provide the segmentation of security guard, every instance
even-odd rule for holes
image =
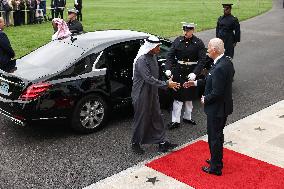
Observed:
[[[173,80],[181,84],[189,80],[195,80],[196,76],[198,76],[202,70],[204,66],[206,57],[206,50],[204,44],[202,40],[193,35],[195,27],[195,23],[183,23],[183,36],[180,36],[175,39],[169,52],[166,63],[166,73],[168,76],[173,75]],[[185,104],[183,117],[183,121],[192,125],[196,125],[196,121],[192,120],[191,113],[193,108],[192,101],[193,100],[198,98],[198,90],[196,87],[186,88],[182,88],[176,91],[173,91],[173,98],[174,98],[172,114],[172,122],[168,123],[168,128],[171,129],[179,127],[180,123],[181,111],[184,103]]]
[[[222,4],[224,9],[224,15],[219,17],[217,22],[216,33],[216,37],[222,39],[224,43],[225,51],[225,55],[230,57],[233,58],[234,54],[234,47],[236,46],[237,42],[240,42],[240,25],[238,19],[231,14],[232,4]]]
[[[83,27],[81,23],[77,20],[77,12],[79,12],[75,9],[69,9],[68,12],[68,17],[67,24],[69,29],[72,34],[79,34],[83,32]]]

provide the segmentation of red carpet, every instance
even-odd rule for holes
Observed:
[[[247,156],[228,149],[224,149],[224,154],[223,163],[224,161],[223,175],[221,176],[210,175],[202,171],[200,167],[209,165],[204,161],[209,158],[209,151],[207,142],[203,141],[199,141],[195,143],[161,158],[148,163],[146,166],[163,173],[195,188],[200,189],[220,189],[218,188],[227,189],[245,189],[243,188],[252,189],[284,189],[284,169],[267,163]]]

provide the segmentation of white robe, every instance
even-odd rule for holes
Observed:
[[[132,101],[134,108],[134,115],[133,132],[132,143],[149,144],[157,144],[161,142],[165,141],[165,134],[166,128],[161,115],[158,92],[158,88],[167,89],[167,82],[159,80],[159,69],[157,60],[156,55],[146,54],[139,57],[134,65],[135,66],[133,78],[132,97]]]

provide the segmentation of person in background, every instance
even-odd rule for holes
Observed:
[[[54,18],[52,21],[52,25],[54,30],[54,34],[52,36],[52,40],[63,39],[69,37],[71,34],[71,32],[70,32],[68,27],[66,23],[63,19],[58,18]]]
[[[82,21],[82,0],[74,0],[74,6],[77,11],[77,17],[78,21]]]
[[[9,1],[7,0],[2,0],[2,7],[4,11],[3,16],[4,21],[6,26],[9,27],[10,25],[10,12],[12,11],[12,7],[9,5]]]
[[[83,31],[83,27],[81,23],[77,20],[77,10],[75,9],[72,9],[68,10],[68,17],[67,24],[69,28],[70,32],[76,34],[84,32]]]
[[[195,23],[183,23],[182,30],[183,28],[183,35],[176,38],[172,44],[172,46],[167,56],[166,65],[166,73],[169,77],[173,73],[173,80],[182,84],[189,79],[193,80],[200,74],[203,69],[205,63],[206,57],[206,53],[205,46],[202,40],[198,38],[194,35]],[[199,98],[199,93],[197,87],[193,87],[188,89],[182,88],[177,91],[173,91],[173,99],[174,99],[172,111],[172,119],[168,126],[169,129],[179,128],[182,111],[182,108],[184,104],[183,122],[191,124],[196,126],[196,122],[192,118],[193,105],[192,101]]]
[[[25,25],[26,24],[25,20],[26,22],[26,7],[25,0],[20,0],[20,23],[21,25]]]
[[[58,18],[60,13],[60,18],[63,19],[65,18],[63,18],[63,14],[66,4],[66,0],[54,0],[55,13],[55,17]]]
[[[36,0],[26,0],[26,4],[28,12],[27,13],[27,24],[34,24],[35,22],[35,18],[36,4]]]
[[[13,10],[13,16],[14,22],[14,26],[20,26],[22,21],[21,16],[21,10],[20,8],[21,0],[12,0]]]
[[[42,23],[44,18],[43,15],[43,11],[40,7],[40,0],[36,0],[36,10],[35,17],[36,23],[40,23],[41,24]]]
[[[143,154],[144,150],[141,148],[141,144],[159,144],[159,151],[165,152],[176,147],[176,144],[172,144],[166,140],[166,128],[163,121],[160,108],[158,92],[158,88],[166,89],[169,88],[175,89],[179,89],[180,84],[169,79],[167,82],[159,80],[159,68],[156,55],[160,52],[160,40],[155,36],[149,36],[145,41],[144,45],[141,46],[136,57],[134,61],[133,70],[133,83],[131,96],[134,109],[134,117],[132,143],[132,148],[133,152],[139,154]]]
[[[11,46],[10,42],[7,36],[4,32],[5,24],[4,20],[1,16],[0,19],[0,69],[6,71],[7,71],[11,70],[12,66],[13,66],[11,60],[15,57],[15,53]]]
[[[232,4],[222,4],[223,6],[224,11],[224,15],[219,17],[217,22],[216,31],[216,37],[222,39],[224,43],[225,51],[225,55],[230,57],[231,58],[235,57],[234,56],[234,49],[238,41],[239,43],[240,41],[240,34],[241,36],[240,25],[238,19],[231,14]]]
[[[43,13],[44,20],[47,21],[46,12],[46,0],[40,0],[40,9],[42,9]]]
[[[210,70],[205,80],[189,81],[184,83],[183,87],[187,88],[193,86],[205,85],[205,90],[204,95],[201,99],[201,102],[204,106],[204,111],[207,116],[207,127],[208,141],[211,158],[205,161],[211,166],[202,167],[203,171],[209,174],[213,174],[218,176],[222,176],[223,160],[223,149],[224,137],[223,130],[225,126],[227,119],[228,115],[232,114],[233,110],[232,87],[233,78],[235,71],[231,59],[224,55],[224,44],[222,40],[218,38],[214,38],[209,41],[208,48],[208,56],[214,60],[214,64]]]
[[[51,0],[51,5],[50,3],[51,10],[50,8],[51,14],[52,19],[56,18],[55,17],[55,6],[54,1],[56,0]]]

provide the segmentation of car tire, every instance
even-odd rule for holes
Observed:
[[[108,105],[105,100],[100,96],[95,94],[91,94],[89,95],[84,97],[80,100],[79,101],[76,106],[71,120],[71,125],[74,130],[79,132],[82,133],[91,133],[95,131],[104,126],[107,120],[108,114]]]

